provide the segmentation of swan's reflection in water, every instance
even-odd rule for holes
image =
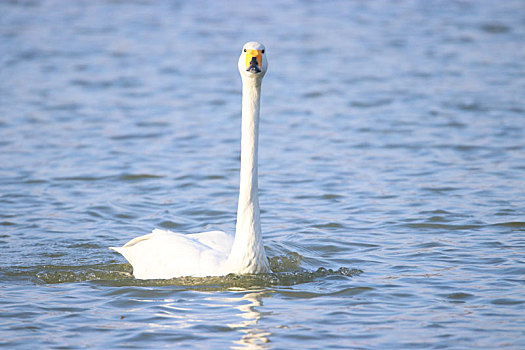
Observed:
[[[140,297],[127,299],[133,306],[128,309],[128,313],[122,319],[126,322],[133,317],[131,315],[141,311],[145,307],[151,307],[157,311],[153,315],[149,314],[144,323],[149,326],[144,330],[144,336],[151,336],[151,334],[164,335],[177,338],[177,341],[195,341],[195,339],[187,337],[189,329],[207,329],[209,341],[219,341],[222,349],[226,343],[228,349],[265,349],[269,347],[271,332],[259,324],[265,313],[260,311],[264,307],[262,298],[267,298],[271,292],[267,290],[248,290],[240,288],[217,291],[196,292],[192,290],[179,291],[177,298],[167,298],[159,305],[158,293],[165,293],[165,291],[140,291]],[[130,325],[136,324],[137,320],[135,319]],[[151,293],[155,295],[144,295]]]
[[[240,305],[234,307],[241,312],[237,315],[241,317],[240,322],[228,324],[231,328],[239,331],[242,335],[240,339],[233,342],[236,344],[231,347],[233,349],[263,349],[268,347],[269,339],[271,332],[258,327],[258,322],[261,317],[261,313],[257,308],[262,306],[262,298],[268,292],[264,291],[252,291],[246,293],[241,297],[225,298],[227,302],[231,303],[231,305],[240,304]]]

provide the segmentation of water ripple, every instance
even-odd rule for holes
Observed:
[[[302,1],[234,2],[60,1],[0,1],[0,309],[1,347],[79,348],[163,348],[169,346],[180,348],[308,348],[417,349],[435,348],[524,349],[523,325],[524,177],[524,27],[522,0],[433,2],[403,0],[306,2]],[[273,273],[261,276],[238,276],[160,281],[136,281],[122,258],[106,249],[159,227],[184,232],[218,229],[234,233],[239,175],[240,115],[240,81],[236,66],[240,45],[255,38],[266,44],[270,64],[263,84],[259,159],[262,230]]]

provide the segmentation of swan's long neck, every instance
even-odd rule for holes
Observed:
[[[258,192],[258,145],[259,123],[260,104],[261,78],[243,77],[242,102],[242,121],[241,154],[240,185],[235,238],[230,255],[227,262],[233,273],[262,273],[270,271],[262,241]]]

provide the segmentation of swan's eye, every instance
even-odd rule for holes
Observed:
[[[265,52],[264,48],[261,52],[264,54]]]
[[[247,52],[247,49],[244,49],[244,52]]]

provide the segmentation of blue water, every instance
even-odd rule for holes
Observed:
[[[140,1],[27,1],[0,2],[0,344],[8,348],[59,348],[350,349],[525,349],[525,141],[525,3],[519,0],[493,1],[233,1],[152,2]],[[213,229],[234,231],[239,174],[241,84],[236,63],[243,43],[254,40],[265,43],[270,67],[263,81],[260,146],[260,195],[264,241],[274,273],[267,275],[149,281],[135,281],[124,258],[106,249],[158,228],[190,233]]]

